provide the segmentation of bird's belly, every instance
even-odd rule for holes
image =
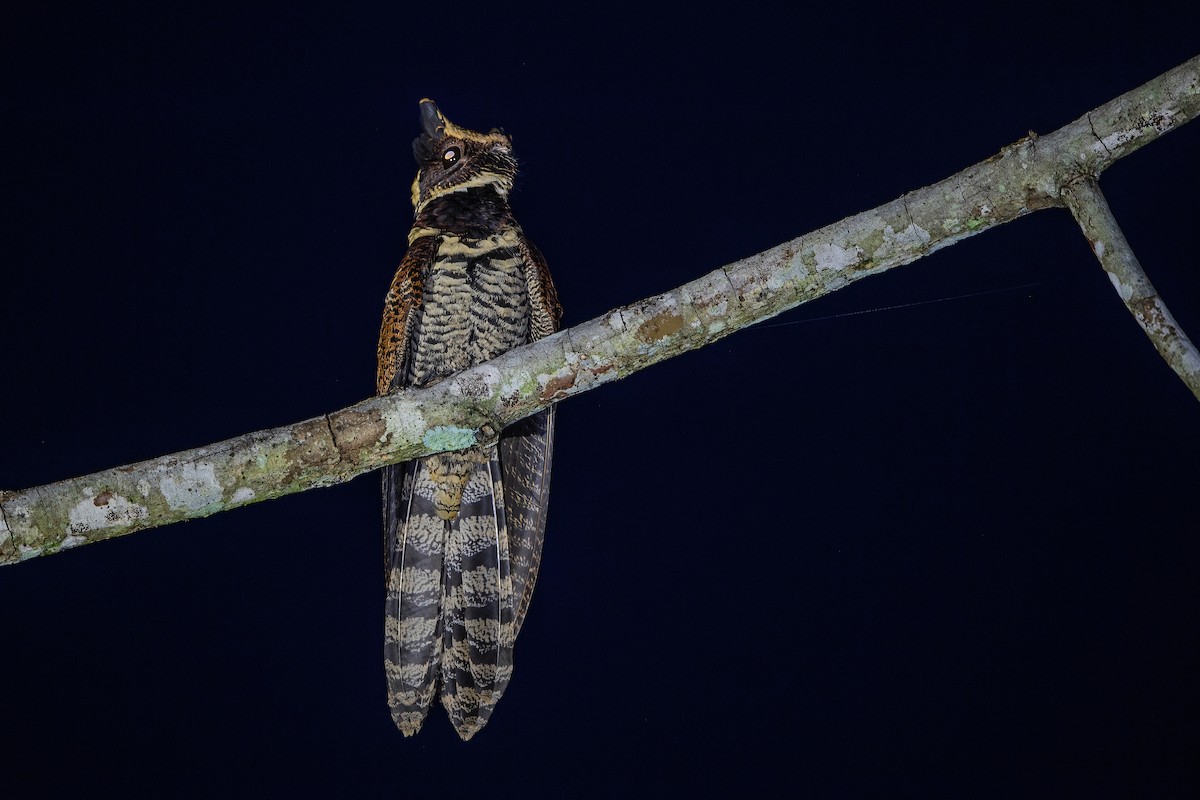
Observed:
[[[529,338],[530,306],[521,257],[516,249],[499,237],[473,241],[444,236],[425,284],[422,305],[411,342],[409,385],[424,386],[480,363],[527,342]]]

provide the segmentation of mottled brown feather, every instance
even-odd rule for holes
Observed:
[[[536,341],[557,331],[563,312],[546,260],[529,239],[521,232],[519,236],[518,246],[522,254],[525,264],[526,282],[531,300],[532,312],[530,331],[530,341]]]
[[[410,245],[395,273],[385,300],[385,305],[377,349],[377,395],[384,395],[400,386],[405,376],[413,318],[421,305],[425,277],[432,264],[437,245],[437,236],[425,235],[415,239]]]

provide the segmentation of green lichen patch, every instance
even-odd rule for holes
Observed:
[[[424,434],[423,443],[429,450],[440,452],[444,451],[459,450],[476,444],[476,435],[473,429],[450,426],[435,426]]]

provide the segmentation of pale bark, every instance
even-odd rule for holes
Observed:
[[[1199,56],[1048,135],[1031,135],[945,180],[717,270],[672,291],[626,306],[452,377],[432,388],[371,399],[322,417],[66,481],[0,495],[0,563],[13,562],[107,538],[342,481],[391,462],[490,440],[505,426],[552,403],[706,344],[862,278],[911,262],[941,248],[1031,212],[1064,205],[1065,191],[1078,211],[1084,208],[1087,187],[1112,163],[1200,113],[1200,60]],[[1177,371],[1194,373],[1194,362],[1172,345],[1162,352]]]
[[[1179,326],[1143,270],[1112,213],[1104,196],[1092,178],[1082,178],[1064,188],[1063,197],[1103,268],[1108,274],[1118,294],[1163,358],[1180,377],[1196,397],[1200,400],[1200,352]]]

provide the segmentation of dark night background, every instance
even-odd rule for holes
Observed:
[[[772,323],[918,305],[747,331],[561,405],[546,556],[510,688],[486,730],[462,745],[438,708],[418,738],[404,741],[387,716],[383,677],[378,476],[0,569],[0,757],[5,797],[62,796],[69,791],[137,796],[398,797],[429,789],[491,797],[607,794],[624,785],[672,786],[681,795],[787,788],[811,797],[1195,797],[1200,749],[1200,408],[1129,317],[1066,211],[1043,211],[796,310]],[[381,301],[406,242],[418,98],[429,95],[459,124],[511,132],[524,169],[513,207],[552,268],[571,325],[941,179],[1034,130],[1045,134],[1200,52],[1200,8],[1001,5],[767,7],[741,3],[706,10],[383,4],[351,10],[296,4],[197,10],[31,4],[1,13],[3,243],[0,487],[29,487],[315,416],[371,395]],[[1197,248],[1200,122],[1121,160],[1101,182],[1130,241],[1183,328],[1200,337]]]

